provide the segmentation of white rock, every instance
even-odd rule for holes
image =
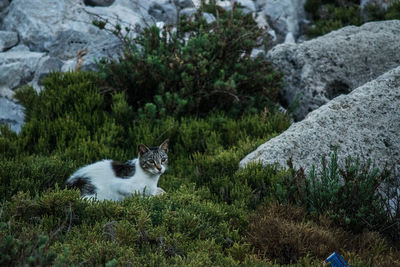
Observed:
[[[297,120],[304,118],[307,113],[319,107],[340,94],[346,94],[365,83],[372,80],[387,71],[400,65],[400,20],[373,22],[365,24],[360,27],[349,26],[315,39],[298,44],[282,44],[276,46],[268,52],[267,57],[273,63],[277,70],[285,73],[282,94],[288,105],[293,105],[300,99],[300,105],[295,111],[295,116]]]
[[[1,54],[0,59],[0,88],[13,89],[32,81],[35,72],[38,67],[40,60],[46,55],[43,53],[23,51],[8,51]]]
[[[1,97],[0,98],[0,124],[8,124],[11,130],[15,131],[15,132],[19,133],[21,129],[21,127],[24,121],[24,110],[22,106],[7,98]]]
[[[331,155],[333,147],[337,146],[339,163],[343,165],[347,156],[358,157],[365,163],[370,158],[376,166],[382,169],[387,162],[389,167],[394,165],[396,172],[400,173],[400,67],[388,72],[376,79],[356,89],[348,95],[341,95],[318,109],[312,112],[302,121],[291,125],[289,129],[280,135],[270,140],[245,157],[240,163],[241,168],[252,162],[261,162],[265,165],[277,163],[283,167],[287,167],[286,161],[291,157],[296,168],[303,167],[307,173],[311,170],[313,164],[319,168],[322,155]]]
[[[282,42],[289,32],[291,33],[295,39],[301,35],[300,26],[301,22],[306,19],[306,14],[304,9],[304,5],[307,0],[257,0],[256,2],[262,13],[266,16],[271,27],[277,32],[278,36],[278,41]]]

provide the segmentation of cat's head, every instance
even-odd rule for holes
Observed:
[[[168,162],[168,138],[158,147],[148,147],[142,144],[138,145],[139,157],[139,163],[142,169],[147,172],[154,175],[160,175],[165,172]]]

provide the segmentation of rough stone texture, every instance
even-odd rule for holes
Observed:
[[[365,162],[369,157],[377,167],[383,168],[387,162],[390,166],[394,164],[398,174],[400,171],[400,67],[397,67],[376,79],[356,89],[348,95],[341,95],[308,115],[303,121],[291,125],[289,129],[259,147],[240,162],[242,168],[250,162],[261,161],[264,165],[277,163],[281,166],[286,166],[286,162],[289,157],[293,157],[293,162],[296,167],[304,167],[307,172],[312,168],[312,163],[319,167],[322,155],[330,155],[333,147],[337,146],[339,162],[343,163],[347,156],[359,157]]]
[[[275,66],[277,70],[285,73],[282,94],[285,101],[290,105],[300,101],[300,105],[295,111],[295,116],[297,120],[304,118],[307,113],[319,107],[340,94],[346,94],[363,84],[400,65],[400,20],[387,21],[366,23],[360,27],[350,26],[330,33],[324,36],[299,44],[280,44],[268,52],[267,57]]]
[[[25,51],[17,51],[11,50],[0,54],[0,91],[8,89],[14,89],[29,82],[33,79],[34,75],[40,61],[45,55],[44,53],[33,52]]]
[[[84,4],[86,5],[93,6],[102,6],[104,7],[109,6],[113,4],[115,0],[84,0]]]
[[[300,25],[306,18],[306,14],[304,9],[304,5],[307,0],[257,0],[256,2],[258,7],[260,11],[257,16],[265,17],[266,16],[271,27],[275,30],[279,44],[284,41],[289,42],[293,42],[302,34],[301,30]]]
[[[41,59],[38,65],[38,67],[35,73],[35,76],[33,80],[34,84],[35,89],[36,88],[42,85],[42,83],[43,79],[47,77],[51,72],[58,71],[56,72],[61,71],[61,69],[64,63],[59,59],[54,57],[46,56]]]
[[[0,97],[0,124],[8,124],[11,130],[12,130],[18,133],[21,129],[21,125],[23,124],[24,120],[24,111],[22,106],[8,99],[9,98]]]
[[[65,27],[71,28],[75,28],[88,31],[88,27],[93,27],[89,24],[86,24],[81,21],[87,21],[88,15],[84,13],[82,8],[83,4],[77,0],[62,0],[58,1],[48,0],[42,0],[38,1],[32,0],[13,0],[9,7],[9,11],[3,22],[3,28],[6,30],[18,32],[21,40],[25,44],[33,51],[45,51],[48,44],[53,40],[57,33]]]
[[[113,30],[113,25],[120,24],[123,29],[127,26],[132,28],[137,25],[143,25],[146,19],[150,21],[147,11],[150,1],[142,3],[138,0],[134,1],[124,0],[116,0],[110,7],[89,6],[85,6],[81,0],[61,0],[57,1],[49,0],[13,0],[9,7],[9,11],[0,27],[6,30],[18,32],[22,43],[28,46],[32,51],[48,52],[61,32],[71,30],[83,33],[87,36],[86,39],[96,43],[99,39],[108,40],[111,34],[92,25],[92,21],[101,17],[109,21],[108,29]]]
[[[50,52],[49,55],[64,61],[71,59],[75,59],[80,51],[86,51],[86,53],[83,57],[83,63],[81,69],[92,70],[96,68],[95,59],[99,60],[103,57],[110,58],[117,58],[122,52],[122,44],[120,40],[110,33],[108,38],[104,38],[104,34],[100,36],[92,35],[73,30],[68,30],[59,32],[55,40],[49,48]]]
[[[177,8],[174,4],[167,1],[165,1],[160,3],[156,2],[151,5],[148,11],[148,12],[151,16],[155,18],[156,21],[160,21],[165,22],[168,24],[176,24],[177,20]]]
[[[10,3],[9,0],[0,0],[0,11],[4,10]]]
[[[0,52],[2,52],[15,46],[18,44],[18,35],[16,32],[4,31],[0,31]]]

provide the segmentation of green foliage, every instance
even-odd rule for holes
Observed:
[[[396,0],[398,1],[393,1],[393,3],[389,6],[387,11],[385,15],[385,19],[388,20],[400,19],[400,1]]]
[[[393,198],[399,200],[398,192],[393,192],[389,194],[384,194],[382,190],[386,187],[396,191],[399,186],[395,184],[395,179],[391,178],[389,170],[380,171],[372,168],[370,162],[363,165],[357,160],[347,159],[344,169],[338,167],[338,161],[336,151],[331,155],[329,165],[323,157],[321,171],[318,175],[314,168],[307,177],[303,169],[297,170],[291,168],[289,175],[285,177],[277,187],[276,196],[281,203],[288,203],[298,205],[307,209],[313,216],[326,215],[337,225],[356,233],[360,233],[366,229],[383,233],[394,239],[398,239],[398,224],[400,217],[398,209],[394,215],[387,204],[389,200]],[[385,231],[390,228],[389,232]]]
[[[259,29],[251,15],[243,15],[238,7],[231,11],[218,10],[218,20],[208,24],[199,10],[192,19],[182,16],[177,27],[177,31],[173,31],[169,25],[161,29],[154,26],[146,29],[132,42],[136,44],[127,47],[124,57],[117,62],[109,62],[102,65],[102,76],[105,80],[105,84],[113,90],[125,91],[129,103],[139,114],[143,118],[162,118],[168,115],[180,116],[189,114],[198,115],[204,115],[216,110],[222,110],[234,115],[250,112],[262,111],[266,107],[272,108],[277,98],[280,86],[281,75],[274,71],[270,64],[260,56],[255,58],[250,57],[252,49],[261,45],[260,41],[264,35],[263,30]],[[215,13],[217,9],[215,5],[203,7]]]
[[[387,216],[373,190],[375,181],[384,181],[385,173],[368,172],[350,164],[345,172],[325,172],[322,183],[314,176],[307,180],[294,170],[281,170],[276,166],[251,165],[239,170],[239,161],[256,147],[284,131],[290,124],[289,116],[275,111],[272,102],[276,98],[280,77],[260,58],[251,59],[248,54],[257,43],[261,33],[250,16],[244,16],[237,8],[231,13],[208,4],[203,10],[214,14],[220,19],[208,25],[199,12],[194,20],[183,18],[176,33],[168,29],[147,28],[138,38],[139,48],[130,48],[120,63],[110,62],[99,72],[52,73],[44,82],[44,90],[37,94],[31,87],[20,88],[16,96],[26,109],[26,122],[19,134],[14,134],[7,126],[0,129],[0,266],[38,266],[42,265],[69,266],[77,265],[100,266],[277,266],[276,262],[288,262],[317,267],[332,247],[315,244],[318,239],[330,244],[326,239],[344,231],[338,225],[358,232],[362,215],[371,223],[392,226],[381,232],[387,234],[398,233],[385,216],[383,221],[375,220],[379,215]],[[166,195],[146,198],[132,197],[120,202],[82,200],[78,191],[64,189],[64,182],[73,171],[85,164],[108,158],[124,161],[137,157],[137,144],[157,145],[166,138],[170,138],[169,169],[161,178],[159,186],[166,190]],[[356,266],[378,262],[398,262],[398,253],[380,234],[367,232],[368,240],[349,232],[344,232],[357,241],[359,250],[345,247],[341,252]],[[256,209],[261,205],[267,207],[276,200],[305,206],[300,216],[285,217],[280,213]],[[254,239],[249,238],[249,233],[271,232],[270,244],[275,244],[268,255]],[[336,180],[339,176],[346,179],[348,188],[341,188]],[[341,204],[344,211],[334,209],[343,201],[354,201],[354,206]],[[304,240],[308,242],[299,253],[293,253]],[[300,208],[287,206],[287,214]],[[367,254],[374,255],[374,260],[366,261]],[[119,26],[116,34],[125,39]],[[344,196],[332,196],[333,189]],[[351,224],[342,224],[347,215]],[[286,238],[276,238],[278,233]],[[97,26],[106,27],[100,21]]]
[[[331,31],[336,30],[345,26],[352,25],[358,26],[367,21],[375,21],[395,19],[400,19],[400,1],[392,1],[387,9],[387,10],[381,7],[377,4],[372,3],[365,7],[365,8],[361,13],[359,1],[326,0],[306,0],[305,9],[308,13],[313,21],[313,25],[307,29],[307,35],[311,37],[316,37],[330,32]]]
[[[307,29],[307,36],[314,37],[323,35],[331,31],[336,30],[345,26],[351,25],[355,25],[357,26],[361,25],[360,10],[358,1],[341,1],[311,0],[307,0],[305,7],[306,11],[310,14],[314,22],[314,25]]]

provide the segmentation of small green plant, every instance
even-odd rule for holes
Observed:
[[[290,203],[304,207],[312,216],[327,215],[336,225],[344,228],[356,233],[360,233],[366,229],[383,233],[396,240],[399,238],[398,234],[400,214],[395,209],[395,214],[391,213],[393,209],[386,204],[393,199],[398,200],[398,185],[394,187],[389,186],[394,185],[395,181],[388,170],[379,171],[378,169],[373,169],[370,163],[362,164],[359,161],[348,158],[344,168],[340,168],[338,164],[337,152],[336,151],[331,154],[331,159],[329,163],[323,157],[321,172],[317,173],[314,167],[307,177],[303,169],[295,170],[289,160],[290,171],[290,175],[286,176],[277,187],[276,196],[281,203]],[[390,194],[383,194],[384,187],[393,189]],[[388,233],[387,229],[391,229]]]

